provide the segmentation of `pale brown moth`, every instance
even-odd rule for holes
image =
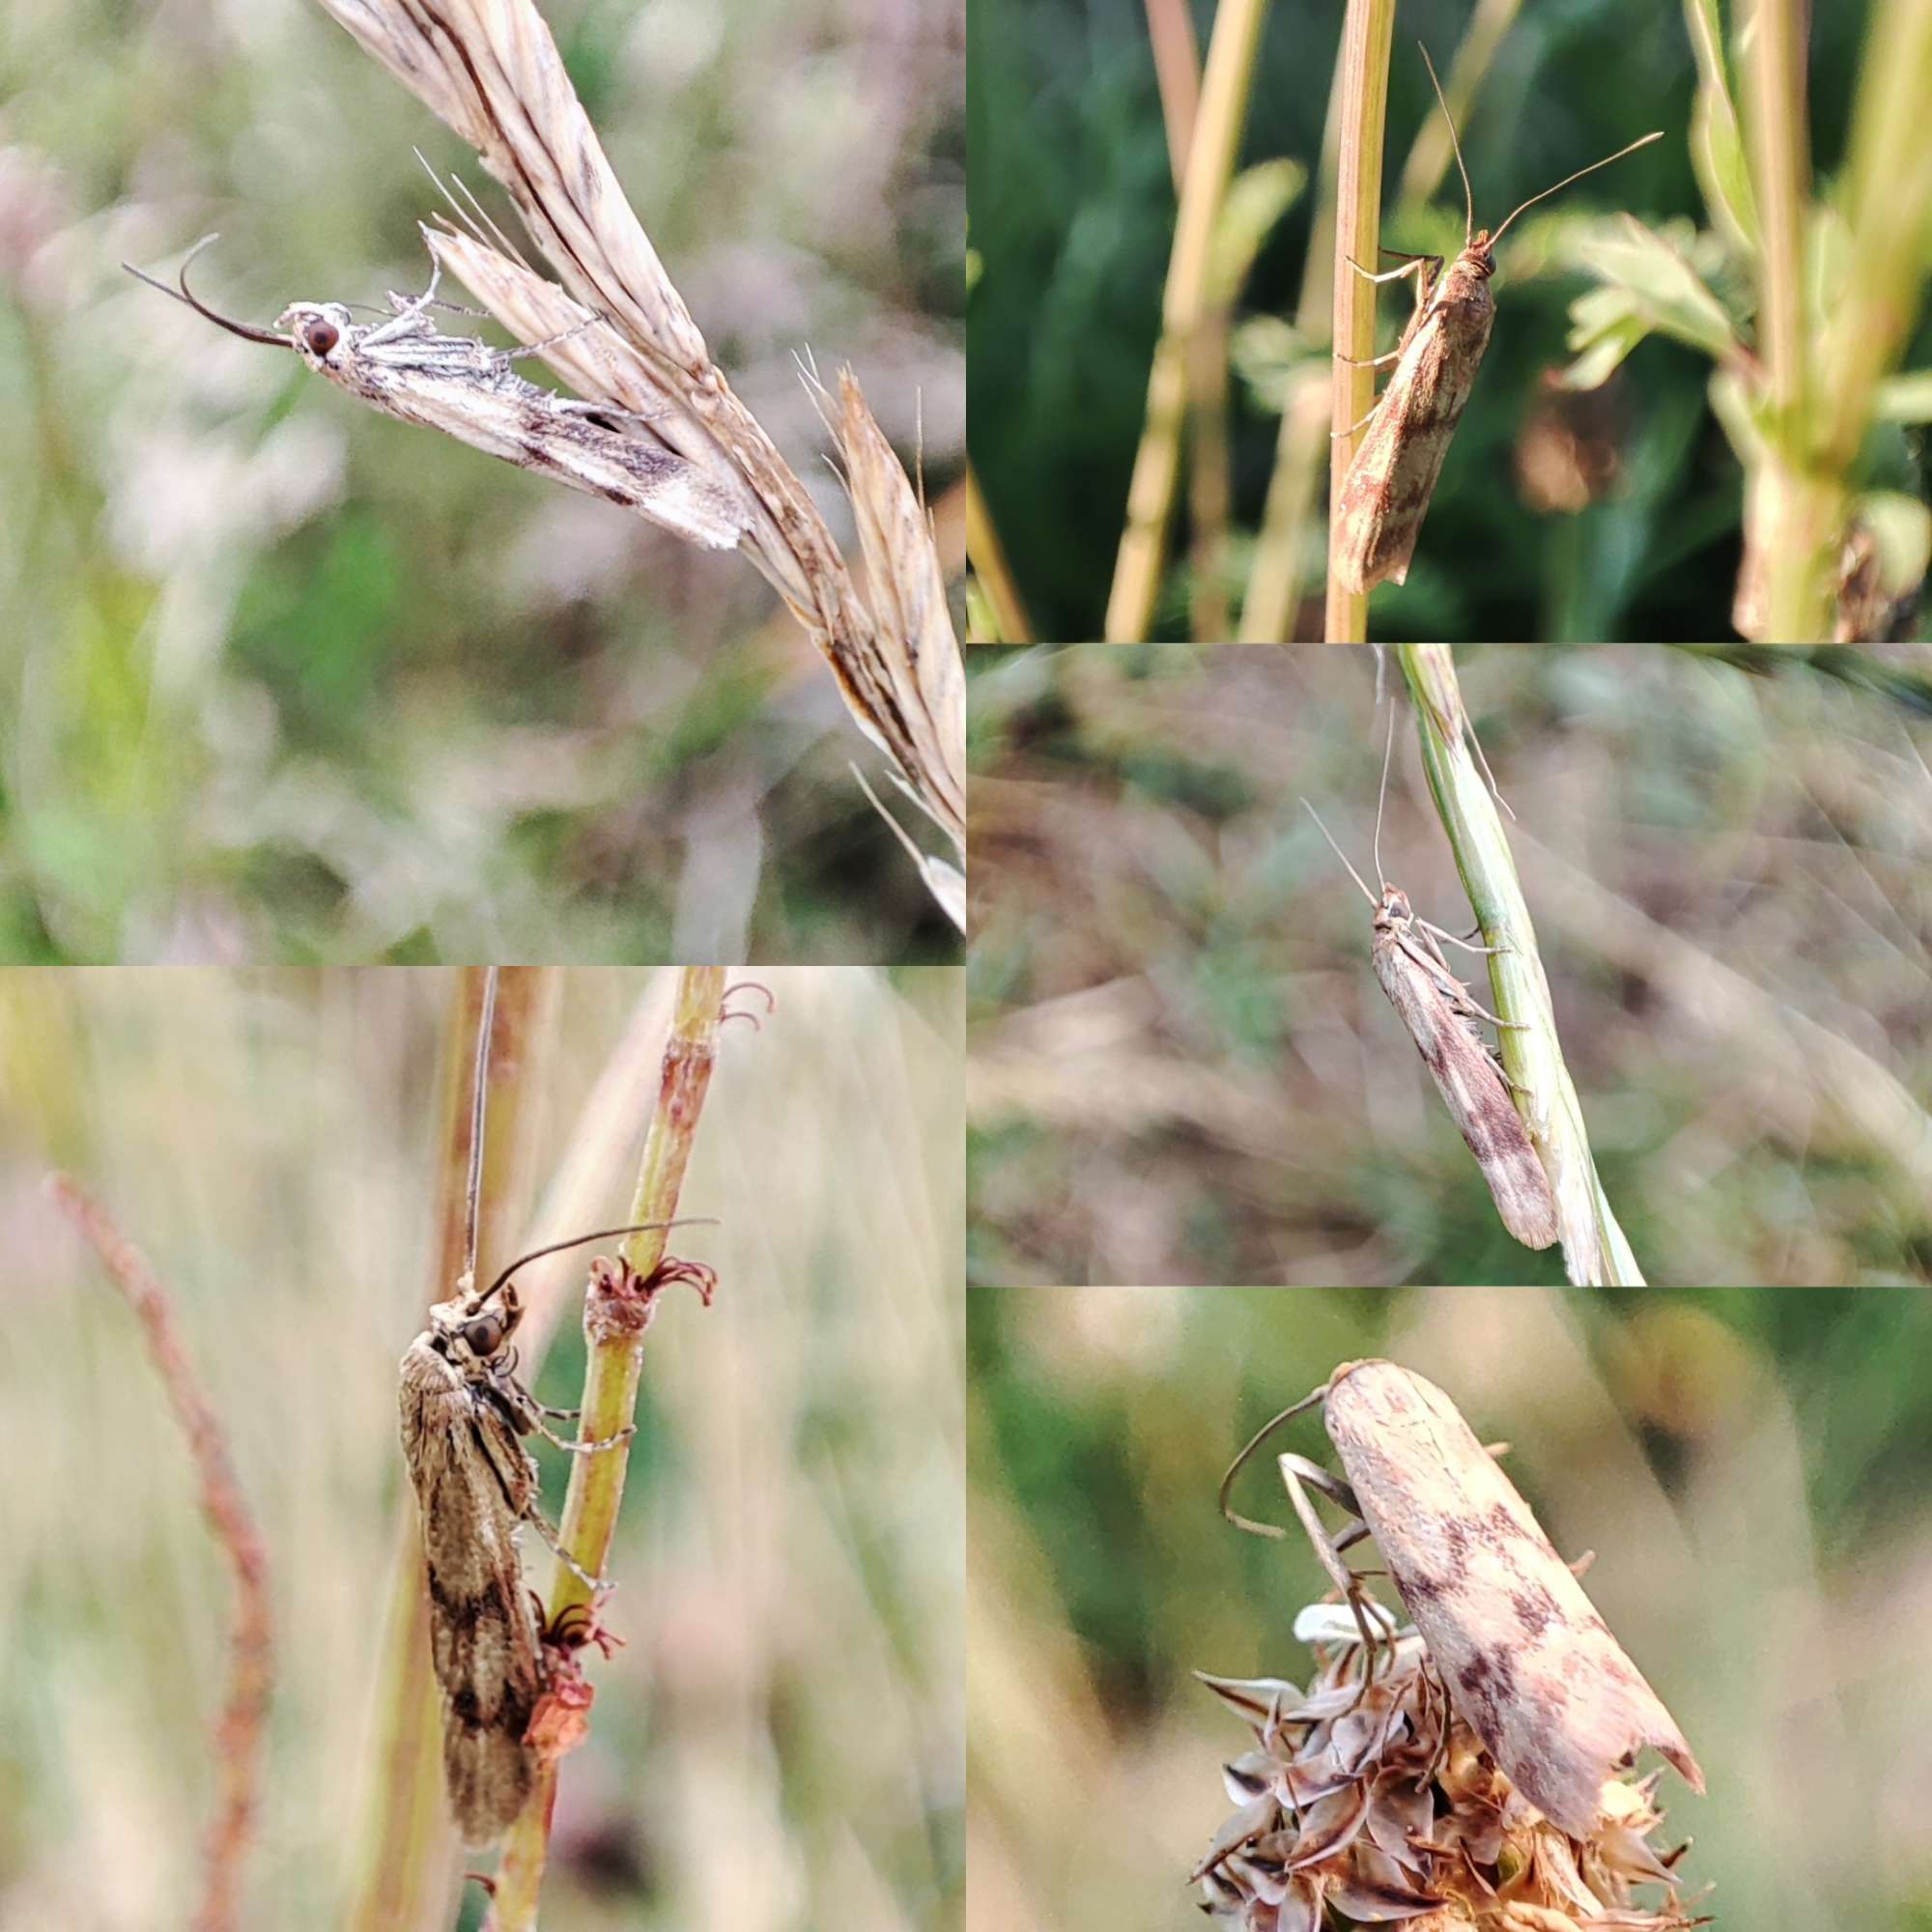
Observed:
[[[1663,137],[1659,129],[1521,203],[1495,231],[1473,231],[1473,197],[1451,120],[1450,136],[1465,192],[1465,241],[1461,252],[1445,270],[1440,256],[1410,255],[1400,268],[1378,274],[1351,261],[1350,266],[1373,284],[1416,276],[1416,305],[1397,348],[1373,365],[1396,364],[1346,473],[1334,511],[1330,567],[1344,589],[1361,595],[1384,580],[1404,583],[1423,518],[1490,337],[1495,310],[1489,283],[1494,268],[1494,249],[1513,221],[1529,208],[1584,176]],[[1449,111],[1425,46],[1423,56],[1445,116]]]
[[[1514,1103],[1505,1072],[1473,1024],[1480,1017],[1500,1028],[1512,1025],[1479,1006],[1448,966],[1439,945],[1444,940],[1480,954],[1502,950],[1475,945],[1415,915],[1406,893],[1381,876],[1379,857],[1381,808],[1378,802],[1374,852],[1381,895],[1371,892],[1305,797],[1302,803],[1374,908],[1372,962],[1378,982],[1410,1035],[1458,1128],[1477,1161],[1504,1225],[1516,1239],[1534,1250],[1550,1247],[1560,1235],[1556,1205],[1550,1182]],[[1382,786],[1386,793],[1388,755],[1386,752]]]
[[[1280,1526],[1248,1521],[1227,1508],[1234,1476],[1273,1428],[1319,1404],[1347,1481],[1296,1455],[1278,1459],[1292,1502],[1327,1573],[1353,1608],[1362,1641],[1372,1657],[1389,1634],[1341,1552],[1370,1534],[1453,1702],[1517,1789],[1552,1824],[1580,1840],[1599,1829],[1604,1782],[1646,1746],[1655,1747],[1701,1795],[1704,1776],[1679,1727],[1609,1631],[1515,1488],[1441,1388],[1387,1360],[1363,1360],[1339,1366],[1324,1385],[1272,1420],[1243,1448],[1222,1484],[1223,1512],[1242,1526],[1279,1537]],[[1338,1536],[1325,1532],[1306,1492],[1312,1487],[1361,1520]]]
[[[623,1436],[596,1442],[567,1442],[548,1429],[543,1416],[572,1414],[538,1403],[516,1376],[517,1356],[510,1343],[524,1311],[512,1278],[527,1262],[638,1228],[599,1231],[534,1250],[508,1265],[485,1291],[475,1292],[475,1268],[485,1097],[496,986],[494,968],[486,982],[472,1104],[466,1265],[455,1294],[429,1310],[429,1323],[400,1360],[400,1438],[419,1507],[427,1578],[432,1662],[443,1697],[444,1775],[450,1811],[466,1843],[482,1847],[501,1835],[528,1799],[538,1765],[526,1733],[546,1682],[539,1609],[524,1580],[515,1536],[522,1522],[532,1523],[559,1560],[582,1577],[538,1508],[538,1467],[520,1439],[533,1429],[563,1449],[587,1454],[616,1446]]]

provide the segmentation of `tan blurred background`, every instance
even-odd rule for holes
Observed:
[[[35,962],[750,958],[951,963],[958,940],[848,768],[880,771],[808,639],[748,563],[694,551],[624,512],[367,410],[270,349],[234,339],[121,271],[124,259],[167,278],[198,236],[221,233],[195,271],[206,302],[258,327],[297,298],[375,303],[428,279],[419,224],[445,207],[412,150],[464,182],[522,245],[514,211],[464,144],[307,0],[118,6],[99,0],[0,0],[0,959]],[[964,95],[961,0],[858,9],[831,0],[540,0],[563,61],[635,210],[728,378],[847,546],[852,524],[801,359],[830,382],[849,362],[893,446],[941,502],[964,468]],[[444,330],[504,342],[494,323],[452,315]]]
[[[1665,1769],[1663,1846],[1694,1839],[1682,1872],[1719,1927],[1831,1926],[1836,1932],[1908,1932],[1932,1918],[1932,1854],[1923,1822],[1932,1800],[1932,1688],[1922,1635],[1932,1616],[1931,1303],[1916,1292],[1697,1293],[1444,1289],[1378,1293],[1311,1289],[975,1289],[969,1298],[969,1841],[972,1932],[1172,1932],[1200,1922],[1185,1877],[1230,1810],[1218,1769],[1253,1739],[1190,1672],[1308,1681],[1311,1658],[1290,1634],[1295,1613],[1329,1588],[1305,1542],[1246,1537],[1220,1520],[1214,1497],[1224,1468],[1250,1433],[1350,1358],[1382,1354],[1437,1380],[1486,1441],[1508,1440],[1508,1468],[1566,1557],[1597,1551],[1585,1587],[1689,1736],[1710,1784],[1701,1800]],[[1236,1503],[1249,1515],[1293,1521],[1269,1460],[1263,1458],[1241,1477]],[[1335,1466],[1319,1416],[1290,1424],[1275,1444]],[[1348,1560],[1375,1567],[1373,1543]]]
[[[248,1866],[248,1925],[337,1928],[362,1842],[379,1667],[398,1527],[413,1518],[397,1439],[396,1366],[429,1297],[443,1053],[457,976],[436,969],[310,973],[125,970],[0,974],[0,1923],[13,1932],[151,1932],[186,1922],[214,1780],[209,1729],[221,1693],[230,1580],[200,1519],[190,1463],[129,1312],[43,1196],[43,1171],[58,1162],[97,1189],[175,1293],[184,1336],[220,1415],[269,1548],[278,1641],[264,1819]],[[956,973],[803,969],[758,973],[777,1000],[761,1031],[726,1025],[680,1209],[720,1221],[673,1236],[673,1250],[718,1267],[716,1306],[672,1290],[646,1340],[643,1391],[604,1621],[626,1646],[588,1667],[597,1694],[590,1741],[564,1763],[544,1922],[564,1932],[695,1924],[894,1932],[956,1925],[961,1889],[960,1008]],[[536,1071],[546,1214],[583,1213],[571,1232],[623,1220],[663,1045],[670,974],[563,973],[554,1054]],[[553,1293],[567,1301],[535,1388],[560,1406],[582,1388],[582,1254],[557,1276],[524,1275],[535,1321]],[[563,1457],[538,1443],[549,1514],[562,1505]],[[526,1531],[525,1570],[544,1588],[550,1560]]]
[[[1369,652],[1165,647],[975,654],[971,691],[973,940],[969,969],[971,1278],[993,1283],[1236,1281],[1381,1285],[1404,1281],[1560,1282],[1561,1260],[1514,1243],[1370,965],[1371,911],[1299,803],[1304,794],[1367,875],[1387,728]],[[1457,653],[1463,694],[1514,821],[1510,835],[1600,1173],[1648,1279],[1711,1284],[1923,1284],[1932,1276],[1932,652],[1920,645],[1801,652],[1621,646],[1477,646]],[[1471,923],[1402,703],[1381,847],[1383,868],[1423,916],[1461,932]],[[1486,1006],[1483,961],[1465,973]]]

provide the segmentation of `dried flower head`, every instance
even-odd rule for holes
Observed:
[[[1659,1774],[1606,1783],[1601,1821],[1588,1839],[1577,1840],[1542,1817],[1516,1789],[1450,1701],[1420,1636],[1366,1596],[1361,1605],[1379,1640],[1370,1652],[1349,1608],[1313,1605],[1296,1620],[1295,1635],[1314,1646],[1319,1670],[1305,1693],[1287,1680],[1201,1678],[1252,1727],[1256,1745],[1223,1768],[1235,1807],[1190,1877],[1203,1885],[1207,1913],[1249,1932],[1321,1932],[1327,1911],[1360,1925],[1404,1921],[1415,1932],[1667,1932],[1700,1922],[1684,1912],[1673,1868],[1684,1847],[1660,1856],[1648,1840],[1663,1820],[1654,1795]],[[1661,1889],[1648,1906],[1635,1899],[1639,1887]]]

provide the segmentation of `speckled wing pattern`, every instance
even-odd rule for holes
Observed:
[[[1486,271],[1466,250],[1446,270],[1414,326],[1346,474],[1334,514],[1336,528],[1331,563],[1338,581],[1350,594],[1363,594],[1384,579],[1402,584],[1454,430],[1465,406],[1492,327],[1494,310]]]
[[[1618,1643],[1515,1489],[1441,1389],[1388,1361],[1344,1364],[1331,1378],[1323,1404],[1326,1428],[1393,1580],[1458,1708],[1523,1796],[1563,1831],[1582,1839],[1597,1829],[1602,1785],[1613,1770],[1646,1745],[1658,1748],[1701,1794],[1703,1775],[1675,1721]]]
[[[401,1434],[420,1510],[429,1594],[433,1662],[443,1695],[445,1778],[450,1805],[466,1843],[483,1846],[498,1837],[521,1809],[531,1787],[535,1766],[524,1737],[543,1685],[536,1633],[513,1533],[534,1497],[536,1473],[507,1416],[487,1389],[471,1384],[423,1337],[402,1358],[400,1384]]]
[[[1471,1022],[1479,1011],[1464,988],[1416,928],[1407,898],[1399,888],[1388,887],[1378,912],[1372,960],[1378,981],[1411,1036],[1444,1101],[1483,1173],[1503,1222],[1513,1236],[1533,1250],[1550,1247],[1558,1237],[1559,1225],[1554,1194],[1498,1066]]]

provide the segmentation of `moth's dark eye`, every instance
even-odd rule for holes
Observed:
[[[505,1327],[500,1316],[493,1314],[468,1321],[462,1332],[467,1346],[477,1355],[483,1357],[494,1355],[502,1345],[505,1335]]]
[[[310,321],[304,325],[303,335],[306,348],[317,356],[326,356],[336,345],[340,338],[340,332],[334,325],[319,319]]]

